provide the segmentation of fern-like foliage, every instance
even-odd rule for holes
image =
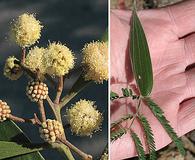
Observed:
[[[131,136],[135,144],[135,145],[139,159],[140,160],[146,160],[144,149],[141,141],[136,133],[131,130]]]
[[[127,133],[126,129],[124,128],[120,128],[118,129],[114,130],[116,131],[112,131],[110,137],[111,141],[114,141],[123,136],[123,135]]]
[[[111,128],[112,128],[117,125],[118,125],[124,121],[125,121],[132,118],[134,116],[132,114],[128,114],[124,116],[123,117],[116,121],[111,124]]]
[[[164,113],[161,109],[151,98],[147,97],[148,98],[144,98],[144,99],[148,106],[151,110],[155,116],[159,121],[166,131],[177,147],[180,153],[184,156],[185,154],[185,150],[183,144],[181,140],[177,135],[173,128],[171,127],[170,123],[166,118],[164,115]]]
[[[139,115],[141,116],[138,116],[138,118],[140,121],[144,130],[144,131],[146,138],[149,151],[149,159],[152,160],[156,160],[157,158],[156,159],[156,154],[155,150],[156,150],[155,144],[154,137],[152,130],[148,121],[143,115]]]

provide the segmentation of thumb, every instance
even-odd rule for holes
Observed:
[[[180,104],[180,107],[178,113],[178,132],[180,136],[185,134],[194,129],[195,129],[195,98],[193,98],[188,100],[187,100]]]

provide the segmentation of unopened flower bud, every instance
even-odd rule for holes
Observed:
[[[42,82],[38,81],[33,81],[29,82],[26,89],[26,93],[30,100],[34,102],[38,102],[43,100],[47,98],[48,92],[48,88],[46,84]]]
[[[44,140],[45,141],[49,143],[51,143],[55,142],[57,138],[61,138],[64,133],[64,131],[63,127],[61,123],[55,120],[47,119],[45,123],[44,121],[42,124],[42,127],[39,128],[39,131],[41,135],[40,135]]]
[[[2,122],[6,120],[8,117],[9,119],[10,113],[11,115],[11,110],[9,106],[8,106],[6,102],[3,102],[1,99],[0,101],[0,122]]]

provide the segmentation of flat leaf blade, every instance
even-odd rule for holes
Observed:
[[[16,142],[21,143],[29,143],[30,141],[22,131],[14,122],[10,121],[5,121],[1,123],[0,124],[0,141]],[[36,153],[32,153],[16,157],[12,158],[7,158],[7,160],[38,160],[45,160],[39,152],[34,152]],[[0,150],[2,149],[1,147]]]
[[[10,158],[13,157],[17,156],[31,153],[43,150],[43,148],[41,147],[34,147],[30,144],[20,145],[22,144],[17,144],[16,142],[12,142],[0,141],[0,159]]]
[[[152,90],[153,84],[153,77],[152,66],[149,49],[146,37],[140,21],[134,8],[132,15],[131,23],[130,40],[130,51],[129,49],[131,63],[133,71],[134,76],[139,89],[142,96],[149,96]]]

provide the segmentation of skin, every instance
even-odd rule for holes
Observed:
[[[151,96],[154,101],[160,106],[165,113],[166,117],[179,136],[181,136],[194,129],[195,129],[195,68],[191,65],[195,63],[195,33],[193,33],[195,30],[195,0],[187,0],[176,5],[154,10],[146,10],[138,12],[142,24],[148,41],[152,62],[153,68],[154,84]],[[111,62],[111,90],[117,93],[121,93],[121,88],[131,86],[134,88],[135,84],[132,74],[128,52],[128,44],[131,12],[122,10],[113,10],[111,13]],[[128,133],[111,144],[111,160],[119,160],[136,156],[136,152],[134,144],[129,133]],[[150,123],[153,131],[157,150],[169,144],[171,140],[163,128],[145,104],[141,103],[141,113],[146,116]],[[135,111],[136,103],[129,99],[122,99],[111,103],[111,122],[112,122],[129,113]],[[139,123],[135,121],[131,128],[139,135],[145,146],[143,130],[141,128]],[[130,120],[121,124],[125,127],[129,127],[131,122]]]

